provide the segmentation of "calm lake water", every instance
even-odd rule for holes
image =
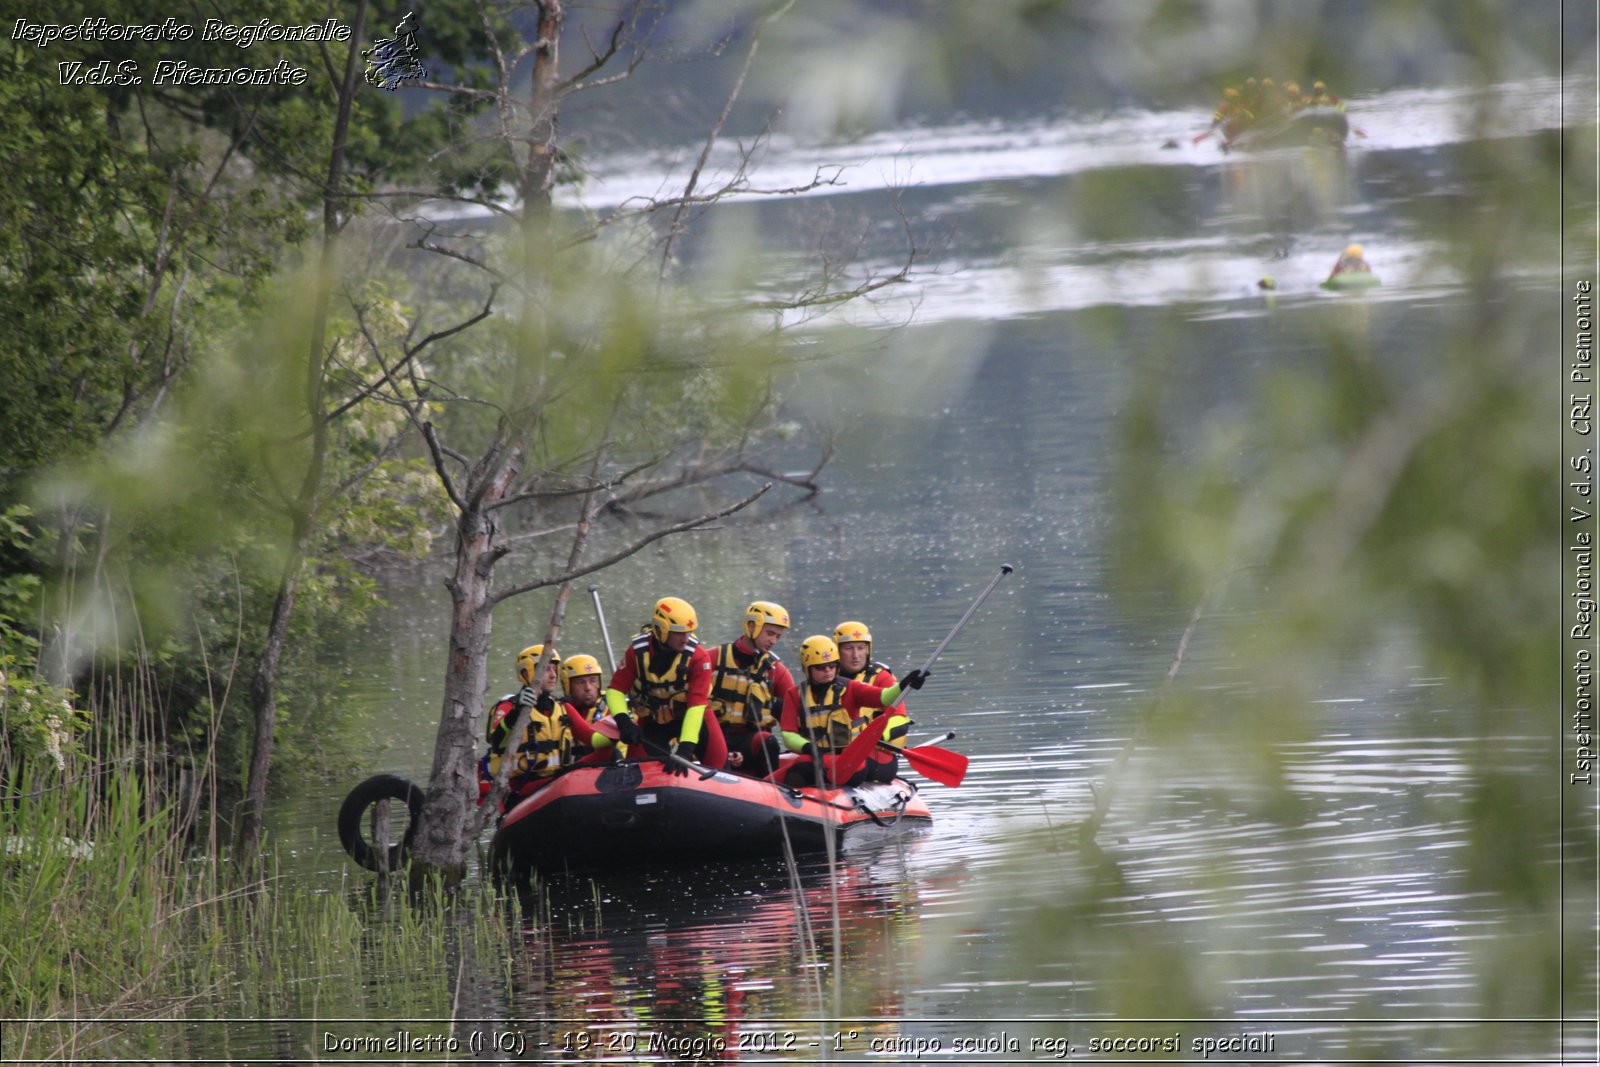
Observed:
[[[933,831],[827,863],[715,865],[691,872],[630,872],[545,886],[518,960],[473,960],[451,984],[450,1003],[390,1005],[429,1018],[410,1029],[491,1035],[481,1059],[622,1062],[1040,1063],[1069,1058],[1439,1062],[1498,1056],[1529,1062],[1594,1056],[1593,1025],[1562,1030],[1555,1001],[1538,1018],[1485,1018],[1485,980],[1509,931],[1493,899],[1467,891],[1470,728],[1399,632],[1383,653],[1329,650],[1339,670],[1304,680],[1309,699],[1272,751],[1283,776],[1275,786],[1226,729],[1134,747],[1094,847],[1074,833],[1159,686],[1194,606],[1114,593],[1111,514],[1120,430],[1144,356],[1182,343],[1171,365],[1194,416],[1166,430],[1180,449],[1275,367],[1317,368],[1330,330],[1361,330],[1401,382],[1427,380],[1438,336],[1468,298],[1435,228],[1436,202],[1480,182],[1476,150],[1528,151],[1561,120],[1556,81],[1503,85],[1488,137],[1466,133],[1480,91],[1400,92],[1350,103],[1360,135],[1343,156],[1285,151],[1248,159],[1188,140],[1207,116],[1140,112],[894,132],[835,149],[775,145],[770,183],[834,158],[850,166],[851,185],[800,206],[728,205],[761,226],[808,226],[812,211],[859,213],[877,223],[868,261],[881,267],[900,253],[883,174],[912,183],[902,197],[915,229],[950,241],[917,284],[847,318],[855,329],[910,323],[876,348],[811,369],[784,393],[795,417],[833,426],[835,450],[822,495],[763,524],[686,536],[605,575],[602,592],[613,638],[635,628],[654,595],[680,593],[696,603],[709,641],[731,638],[742,606],[757,595],[785,603],[797,622],[779,653],[849,617],[869,621],[881,656],[902,671],[920,663],[1003,562],[1017,567],[943,657],[912,706],[922,740],[952,729],[973,765],[960,789],[922,783],[936,816]],[[446,598],[434,580],[397,596],[368,649],[352,649],[344,697],[383,708],[393,741],[368,769],[425,778],[438,709]],[[333,815],[350,781],[279,801],[272,827],[285,871],[342,893],[362,878],[338,849]],[[1252,703],[1267,699],[1216,641],[1227,599],[1199,623],[1179,673],[1185,684]],[[513,654],[540,630],[551,602],[533,596],[496,618],[494,684],[510,688]],[[1355,298],[1314,288],[1347,242],[1362,241],[1384,288]],[[656,188],[669,159],[613,160],[592,195],[600,205]],[[1138,216],[1060,222],[1059,208],[1132,182],[1149,196]],[[1556,254],[1534,241],[1508,272],[1530,300],[1555,286]],[[369,1015],[386,979],[349,964],[368,992],[344,1002],[334,975],[320,1003],[329,1018]],[[1551,737],[1493,736],[1533,776],[1556,774]],[[600,653],[599,631],[586,599],[573,596],[562,650]],[[359,1037],[384,1027],[291,1025],[261,1049],[296,1050],[329,1029]],[[822,333],[819,345],[858,346],[854,333]]]

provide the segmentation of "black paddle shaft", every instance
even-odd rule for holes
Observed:
[[[1007,564],[1002,564],[998,573],[990,582],[961,617],[947,636],[943,639],[920,669],[925,674],[966,624],[1003,577],[1011,573],[1014,568]]]

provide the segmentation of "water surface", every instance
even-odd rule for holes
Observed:
[[[791,185],[826,160],[849,179],[812,196],[878,218],[866,266],[894,264],[900,230],[883,212],[891,185],[918,226],[950,234],[945,254],[906,291],[843,318],[856,325],[905,324],[879,348],[810,369],[784,393],[794,415],[832,425],[836,450],[821,497],[759,526],[737,525],[648,551],[604,578],[612,637],[632,631],[657,594],[689,596],[713,642],[730,638],[748,599],[778,599],[797,620],[780,653],[850,617],[870,622],[880,656],[902,671],[923,661],[1002,562],[1018,568],[943,657],[912,707],[920,740],[954,730],[972,769],[959,789],[922,782],[936,815],[932,832],[837,860],[621,873],[546,886],[515,961],[480,961],[451,984],[459,1024],[523,1036],[525,1056],[661,1063],[705,1055],[746,1062],[1038,1062],[1112,1052],[1198,1058],[1198,1040],[1239,1059],[1443,1061],[1476,1053],[1557,1057],[1564,1038],[1553,1021],[1482,1021],[1487,970],[1508,930],[1494,900],[1467,888],[1473,738],[1445,684],[1409,655],[1403,630],[1385,653],[1330,649],[1333,670],[1281,695],[1287,725],[1265,776],[1222,720],[1149,721],[1186,741],[1129,741],[1151,706],[1194,605],[1120,593],[1113,571],[1120,418],[1143,385],[1138,369],[1159,349],[1193,409],[1166,429],[1175,448],[1197,448],[1213,414],[1244,404],[1263,374],[1319,366],[1331,332],[1367,338],[1397,389],[1434,377],[1447,324],[1468,311],[1464,281],[1436,224],[1441,203],[1488,179],[1472,160],[1483,144],[1520,153],[1560,123],[1556,81],[1474,90],[1406,90],[1350,102],[1358,135],[1343,154],[1288,150],[1250,159],[1192,140],[1205,115],[1140,111],[897,131],[826,149],[774,142],[757,178]],[[424,778],[437,714],[445,597],[421,584],[375,627],[372,649],[351,651],[347,698],[383,708],[391,743],[367,769]],[[297,875],[336,882],[349,874],[332,835],[332,813],[349,782],[285,798],[273,812],[277,843]],[[1230,609],[1226,597],[1199,625],[1178,676],[1216,708],[1279,700],[1243,674],[1215,638]],[[600,160],[584,198],[599,208],[660,191],[681,156]],[[550,602],[532,596],[496,617],[494,676],[509,689],[512,657],[541,627]],[[1315,288],[1350,240],[1363,241],[1384,288],[1355,298]],[[1532,297],[1549,287],[1557,263],[1537,242],[1505,270],[1513,291]],[[1150,193],[1138,217],[1096,220],[1081,204],[1127,181]],[[1512,735],[1489,738],[1533,775],[1552,773],[1546,740]],[[575,596],[562,651],[601,653],[593,612]],[[765,228],[804,227],[808,209],[732,204]],[[1110,816],[1091,845],[1075,832],[1114,775]],[[1593,1054],[1593,1027],[1565,1036],[1567,1054]]]

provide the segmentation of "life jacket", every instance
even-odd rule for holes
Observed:
[[[684,650],[671,656],[663,670],[658,674],[651,670],[653,638],[647,631],[630,644],[634,652],[635,678],[628,696],[630,705],[639,719],[665,725],[680,719],[687,709],[686,692],[691,658],[698,647],[698,639],[691,634]],[[658,646],[664,652],[671,652],[664,646]]]
[[[849,683],[836,678],[824,691],[819,701],[815,695],[816,688],[809,680],[801,686],[801,691],[804,726],[802,733],[820,749],[826,752],[839,752],[846,748],[865,720],[853,719],[849,710],[844,707],[843,700]]]
[[[523,742],[518,746],[513,767],[513,777],[543,777],[552,774],[566,762],[572,750],[573,738],[562,714],[564,704],[558,700],[549,716],[535,709],[530,710],[529,721]],[[490,748],[481,768],[490,781],[497,776],[509,739],[508,735],[518,713],[515,694],[508,694],[497,702],[491,712],[486,733]]]
[[[767,729],[776,724],[771,687],[771,672],[778,658],[769,652],[759,652],[750,664],[743,663],[735,648],[735,641],[718,648],[713,682],[708,703],[709,707],[723,724],[741,729]]]
[[[531,713],[526,739],[517,750],[514,771],[516,777],[542,778],[553,775],[570,759],[573,746],[573,735],[565,720],[564,707],[559,704],[548,714],[535,710]]]

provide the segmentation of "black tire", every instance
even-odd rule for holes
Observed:
[[[389,846],[388,871],[398,870],[409,851],[425,798],[423,791],[408,780],[396,775],[385,774],[371,777],[354,788],[344,801],[338,815],[337,827],[341,844],[356,863],[369,870],[379,871],[379,855],[377,847],[365,837],[363,825],[366,820],[367,809],[381,800],[404,800],[409,812],[409,824],[402,840]]]

